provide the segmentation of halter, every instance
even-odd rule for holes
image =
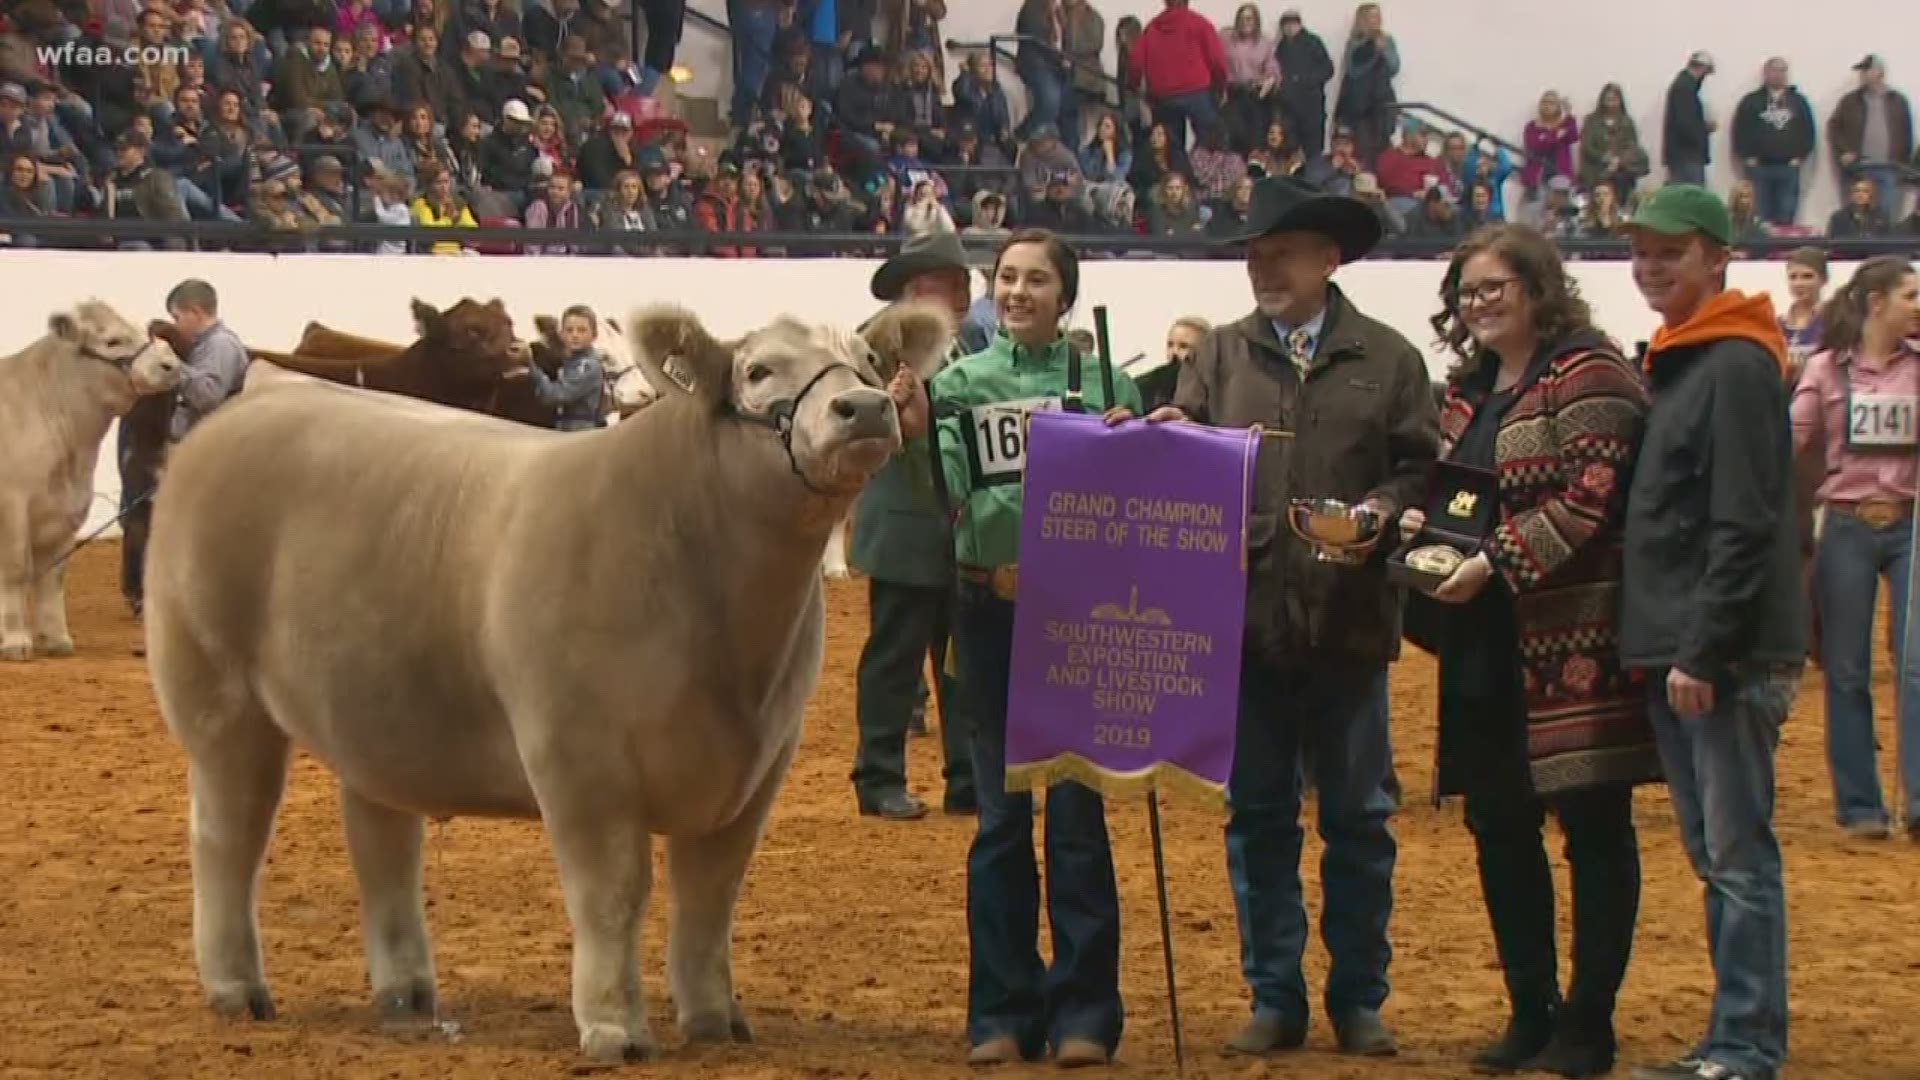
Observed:
[[[129,375],[133,366],[154,344],[154,340],[150,337],[141,347],[129,356],[117,359],[103,354],[88,346],[81,346],[78,351],[83,357],[107,364]]]
[[[853,365],[837,361],[823,366],[793,397],[777,399],[768,406],[764,414],[745,413],[729,402],[726,410],[737,419],[772,430],[780,440],[793,472],[812,493],[827,498],[834,497],[831,493],[821,490],[807,477],[798,464],[792,445],[794,418],[803,400],[821,381],[824,377],[836,368],[845,368],[854,372],[864,386],[878,389]]]

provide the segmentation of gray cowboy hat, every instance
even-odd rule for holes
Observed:
[[[922,274],[945,270],[969,271],[973,263],[957,234],[942,230],[914,234],[904,241],[898,252],[880,266],[871,279],[871,293],[877,299],[888,302],[898,300],[908,281]]]
[[[1230,238],[1231,243],[1245,243],[1269,234],[1292,231],[1316,232],[1329,238],[1340,248],[1342,263],[1361,259],[1381,241],[1384,232],[1380,219],[1368,205],[1350,197],[1328,194],[1290,177],[1269,177],[1255,182],[1244,231]]]

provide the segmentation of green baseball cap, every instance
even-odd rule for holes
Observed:
[[[1723,201],[1712,192],[1698,185],[1686,184],[1669,184],[1658,189],[1644,200],[1627,224],[1627,228],[1642,228],[1665,235],[1678,236],[1698,232],[1724,246],[1731,246],[1733,233],[1729,211]]]

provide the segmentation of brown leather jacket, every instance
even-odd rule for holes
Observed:
[[[1418,349],[1393,329],[1358,312],[1337,287],[1331,286],[1327,314],[1305,384],[1297,378],[1271,321],[1257,312],[1210,332],[1181,372],[1173,403],[1196,421],[1222,427],[1262,427],[1295,433],[1293,439],[1263,438],[1256,470],[1250,528],[1246,646],[1279,666],[1294,667],[1321,659],[1386,663],[1400,655],[1402,590],[1385,579],[1384,562],[1397,545],[1398,511],[1421,503],[1439,444],[1438,417],[1427,367]],[[1351,504],[1374,497],[1391,515],[1367,565],[1355,567],[1316,562],[1313,551],[1286,523],[1286,505],[1292,497],[1338,499]]]

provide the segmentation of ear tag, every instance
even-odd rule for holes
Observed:
[[[667,357],[662,366],[664,373],[684,391],[690,394],[695,392],[695,381],[691,373],[686,367],[677,353]]]

